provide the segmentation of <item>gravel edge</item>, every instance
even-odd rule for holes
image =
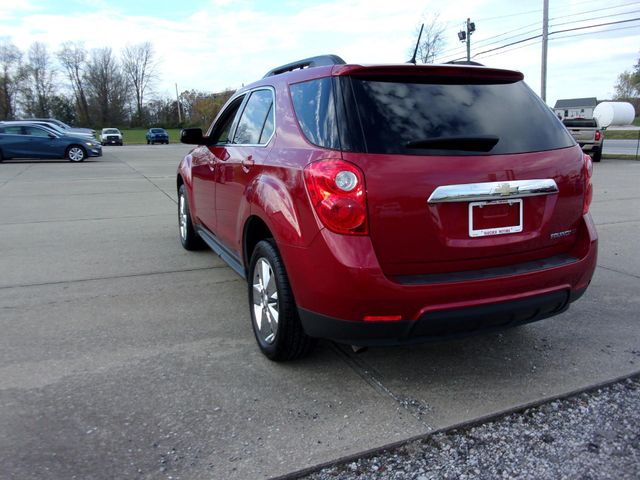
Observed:
[[[314,472],[287,477],[307,480],[327,480],[402,479],[421,480],[447,478],[509,478],[536,479],[540,478],[623,479],[640,479],[640,376],[637,375],[608,385],[493,418],[486,422],[436,433],[421,439],[410,441],[402,445],[323,468]]]

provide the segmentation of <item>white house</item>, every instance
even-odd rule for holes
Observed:
[[[598,102],[594,96],[589,98],[563,99],[557,100],[553,110],[560,119],[569,118],[586,118],[588,119],[593,118],[593,112]]]

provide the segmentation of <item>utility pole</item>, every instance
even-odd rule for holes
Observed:
[[[176,96],[177,100],[177,106],[179,121],[180,125],[182,122],[181,108],[180,99],[178,94],[178,90],[177,83],[175,83]]]
[[[467,61],[471,61],[471,56],[470,52],[471,48],[470,41],[470,37],[473,32],[475,32],[475,23],[470,21],[470,18],[467,18],[466,25],[466,30],[462,30],[458,33],[458,37],[461,42],[466,42],[467,46]]]
[[[543,0],[543,21],[542,44],[542,51],[541,74],[541,97],[546,103],[546,88],[547,66],[548,33],[548,14],[549,0]]]

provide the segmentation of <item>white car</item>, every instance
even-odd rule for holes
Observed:
[[[101,130],[100,141],[102,145],[118,145],[123,146],[123,137],[119,129],[115,128],[105,128]]]

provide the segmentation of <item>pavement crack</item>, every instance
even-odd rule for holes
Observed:
[[[119,159],[122,163],[126,165],[133,171],[145,179],[150,183],[158,190],[168,198],[175,204],[177,205],[177,200],[175,199],[169,194],[161,188],[161,187],[151,180],[152,179],[131,165],[127,162],[123,160]]]
[[[9,289],[35,287],[87,282],[96,281],[117,279],[143,277],[149,276],[179,273],[186,273],[211,270],[224,269],[230,268],[226,265],[219,265],[221,266],[203,267],[188,269],[162,271],[138,273],[132,274],[107,276],[76,279],[57,281],[37,283],[0,286],[0,290],[5,290]],[[229,280],[230,283],[237,280]],[[238,281],[242,278],[238,277]]]
[[[174,216],[174,214],[167,214],[132,215],[127,216],[109,217],[79,218],[71,219],[56,219],[9,223],[0,223],[0,227],[8,226],[23,225],[50,223],[64,223],[73,222],[96,221],[121,220],[122,219],[134,219],[154,217]]]
[[[33,167],[33,164],[29,164],[24,170],[22,170],[12,177],[11,177],[4,182],[0,186],[1,189],[3,187],[13,180],[20,176],[27,171]]]
[[[609,271],[627,276],[637,279],[640,279],[640,275],[638,275],[610,267],[605,266],[601,265],[599,265],[596,267]]]
[[[396,393],[385,385],[381,379],[381,374],[363,360],[345,350],[349,348],[332,342],[333,350],[341,357],[350,368],[377,392],[382,396],[390,398],[396,403],[399,410],[402,409],[406,411],[412,416],[424,427],[430,432],[434,428],[424,420],[424,415],[431,410],[430,406],[419,400],[402,396]]]

